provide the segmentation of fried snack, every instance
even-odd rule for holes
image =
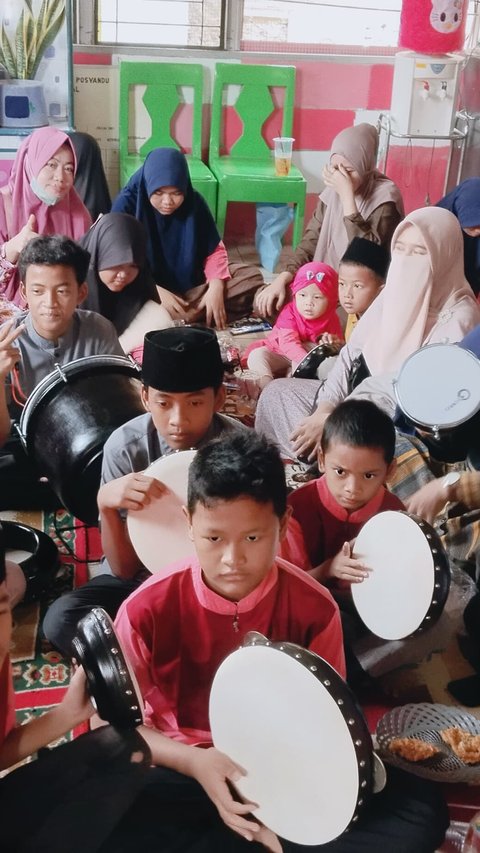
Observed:
[[[480,763],[480,735],[474,735],[464,730],[457,727],[451,727],[446,729],[440,730],[440,734],[443,741],[448,744],[460,760],[467,764],[475,764]]]
[[[388,747],[390,751],[404,759],[411,762],[419,762],[433,757],[441,752],[440,748],[431,743],[422,740],[418,738],[410,737],[404,737],[402,738],[395,738],[391,740]]]

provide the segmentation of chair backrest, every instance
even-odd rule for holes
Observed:
[[[271,149],[261,132],[265,123],[278,107],[273,99],[271,90],[275,88],[282,89],[284,96],[281,119],[273,130],[272,136],[291,136],[293,124],[293,113],[295,93],[295,66],[262,66],[233,63],[217,63],[215,67],[209,153],[211,159],[219,158],[225,148],[223,137],[225,96],[231,86],[240,86],[241,90],[233,106],[243,125],[241,134],[230,148],[229,155],[250,159],[264,159],[271,158]]]
[[[186,63],[135,62],[121,61],[120,66],[120,154],[121,162],[129,153],[129,137],[132,133],[130,120],[134,94],[133,86],[146,86],[143,101],[151,119],[152,125],[151,135],[141,147],[139,153],[143,158],[156,147],[181,147],[173,134],[173,120],[180,105],[186,103],[182,96],[181,87],[193,89],[191,153],[194,157],[201,158],[202,152],[203,69],[202,65]]]

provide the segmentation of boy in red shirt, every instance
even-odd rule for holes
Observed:
[[[368,568],[351,556],[351,540],[356,537],[364,523],[380,511],[405,509],[403,503],[383,486],[394,472],[395,429],[391,418],[371,401],[350,399],[338,405],[326,420],[318,453],[318,464],[323,476],[306,484],[289,495],[288,500],[292,513],[286,537],[281,545],[280,553],[282,557],[309,571],[312,576],[329,585],[360,583],[368,576]]]

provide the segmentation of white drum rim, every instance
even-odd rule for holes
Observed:
[[[405,402],[402,398],[402,394],[400,386],[402,381],[402,373],[413,360],[420,358],[428,351],[438,348],[445,350],[447,349],[456,354],[461,353],[465,353],[474,362],[478,365],[480,374],[480,361],[476,355],[471,350],[460,347],[456,344],[446,343],[434,343],[422,347],[411,354],[407,358],[400,369],[398,376],[393,381],[394,392],[398,404],[403,414],[415,425],[426,430],[445,430],[454,428],[460,426],[465,423],[476,414],[480,409],[480,394],[475,408],[470,412],[468,416],[458,419],[440,422],[436,421],[419,420],[416,416],[412,414],[407,410]]]

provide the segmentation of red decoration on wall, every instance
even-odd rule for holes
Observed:
[[[417,52],[427,54],[442,54],[463,49],[465,34],[468,0],[403,0],[401,14],[399,38],[399,46]]]

